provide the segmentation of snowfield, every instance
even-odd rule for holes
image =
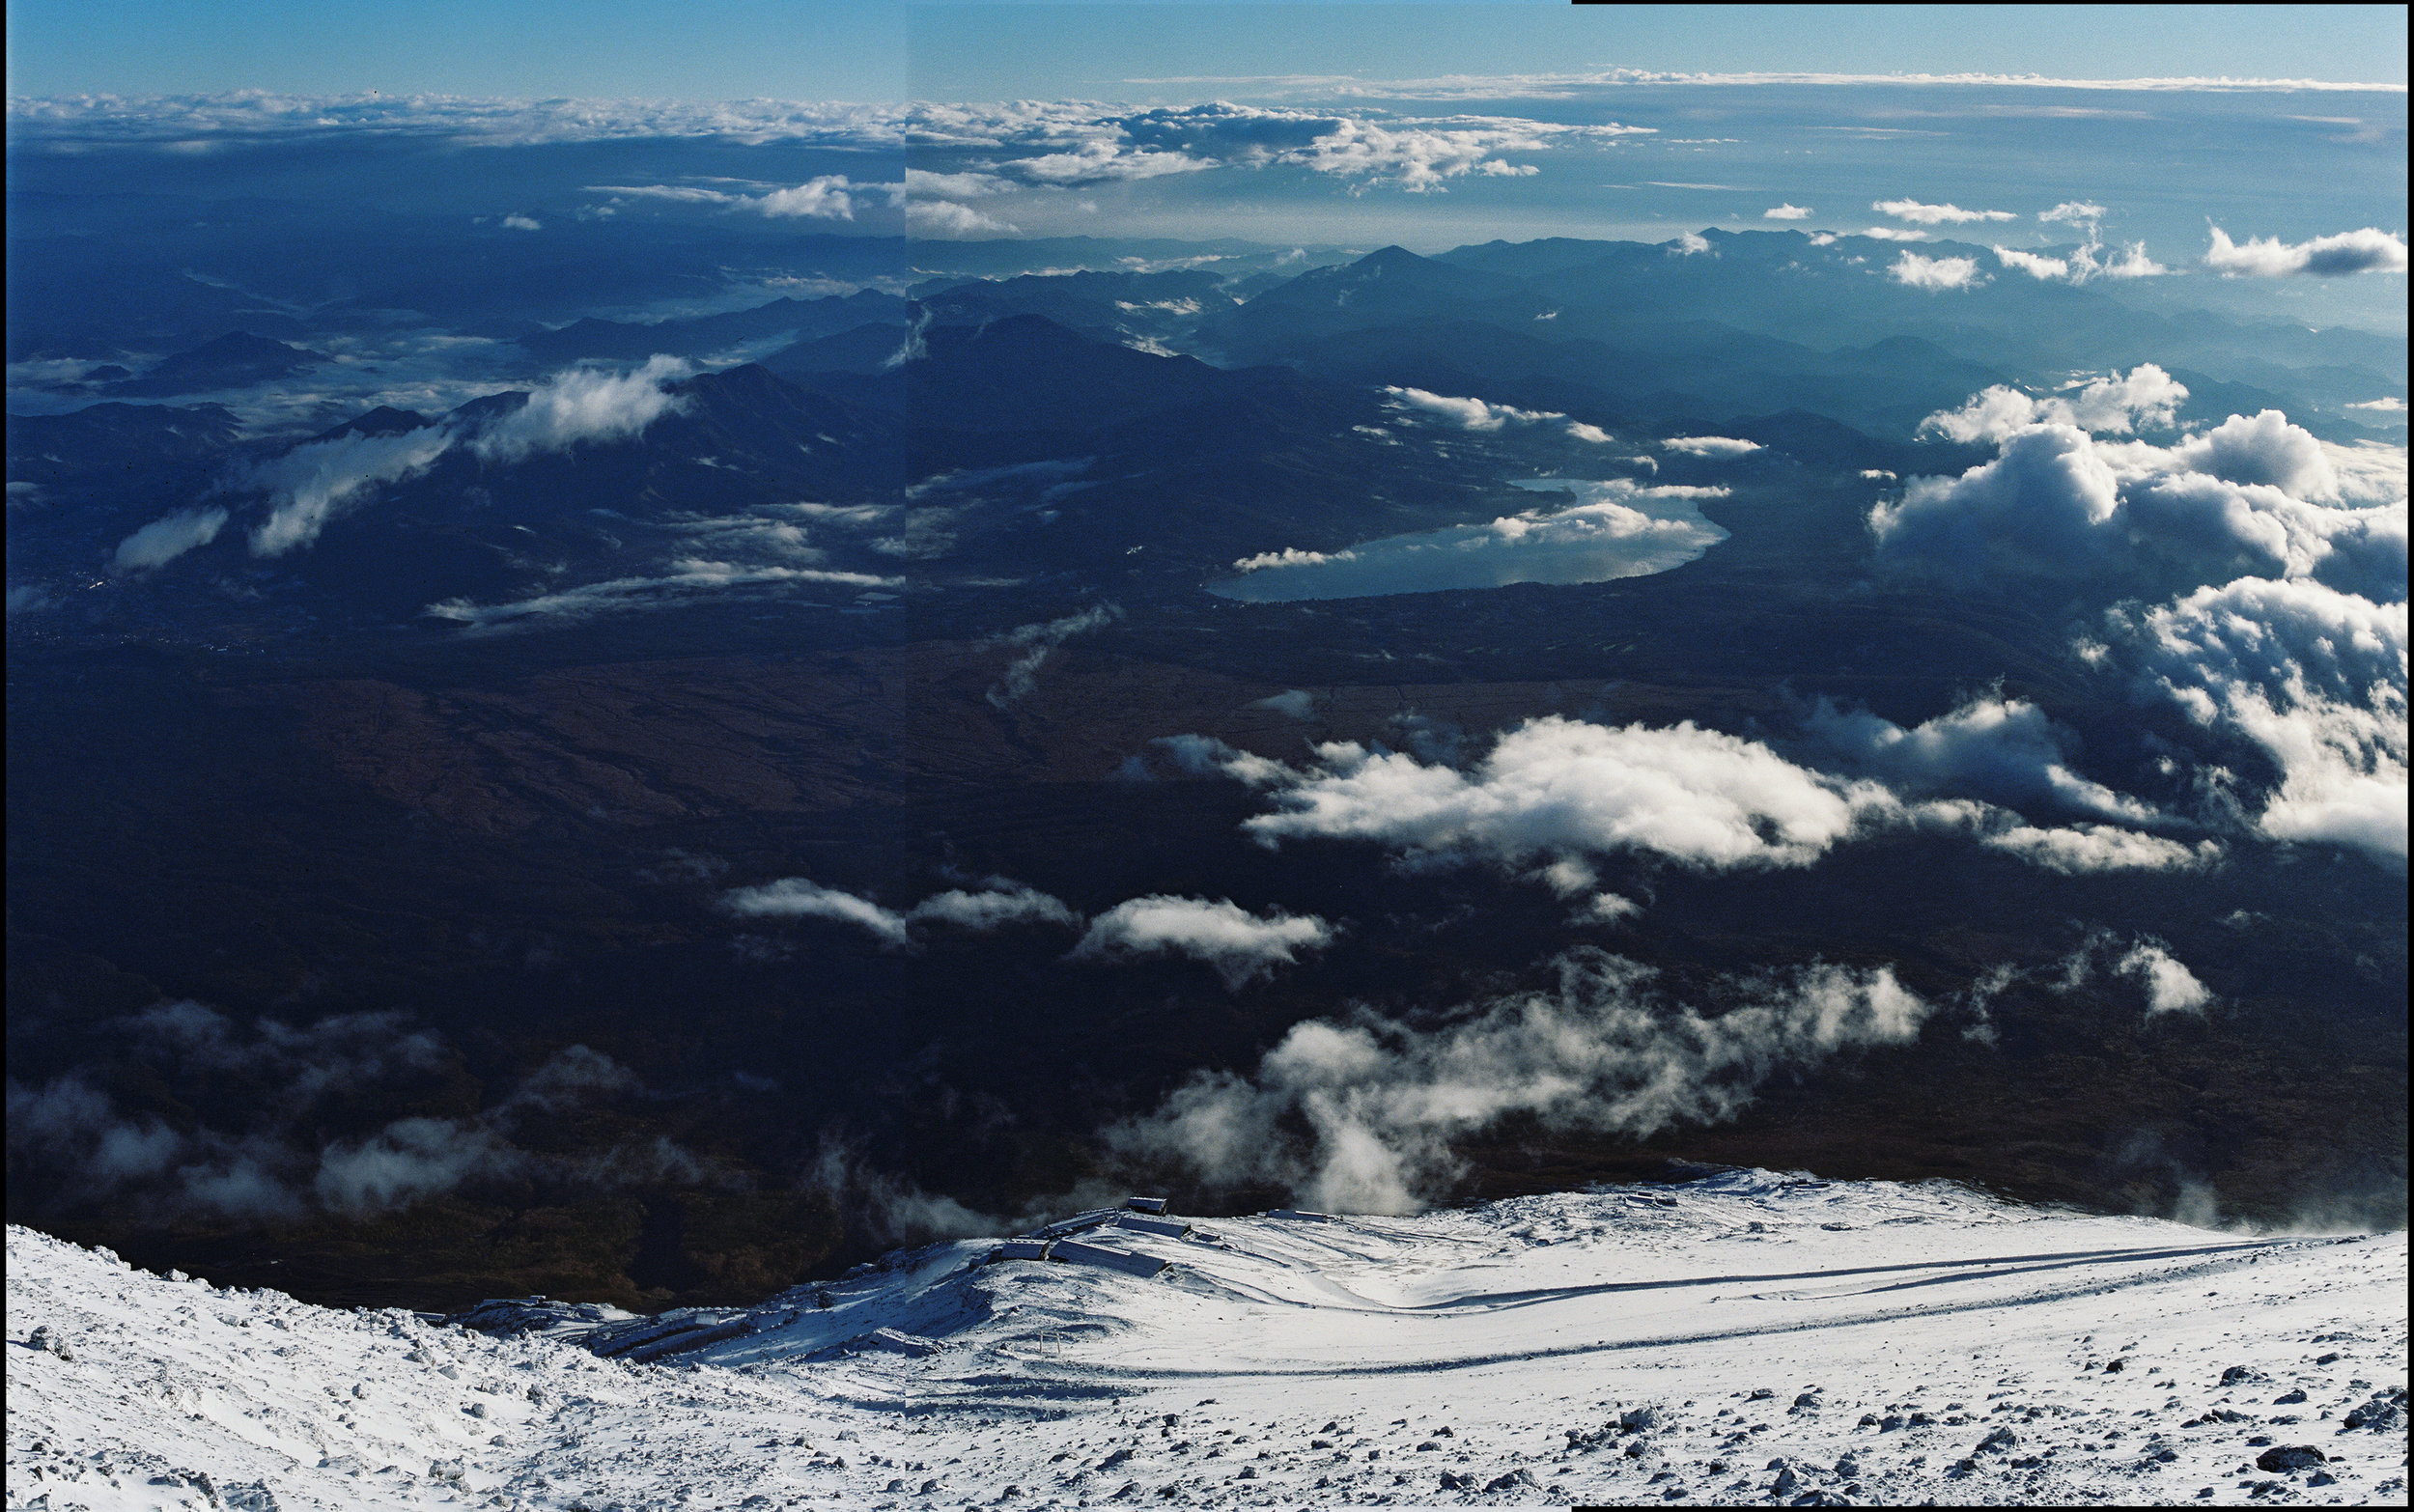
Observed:
[[[942,1243],[746,1308],[643,1319],[559,1305],[487,1307],[473,1321],[507,1337],[396,1311],[342,1312],[143,1271],[20,1227],[8,1230],[7,1506],[54,1509],[856,1507],[1994,1503],[2402,1503],[2406,1500],[2407,1261],[2403,1234],[2250,1238],[2157,1220],[2026,1209],[1943,1184],[1832,1183],[1738,1170],[1685,1184],[1532,1197],[1401,1219],[1284,1215],[1212,1220],[1097,1212],[1023,1240]]]

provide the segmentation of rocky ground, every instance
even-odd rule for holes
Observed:
[[[1632,1504],[2404,1503],[2406,1497],[2404,1235],[2255,1236],[2012,1206],[1941,1184],[1834,1183],[1735,1170],[1690,1184],[1531,1197],[1413,1218],[1156,1219],[1094,1213],[1016,1244],[966,1240],[909,1252],[753,1307],[637,1318],[554,1304],[489,1308],[462,1325],[399,1311],[337,1311],[144,1272],[18,1227],[8,1233],[8,1505],[13,1508],[620,1507]]]

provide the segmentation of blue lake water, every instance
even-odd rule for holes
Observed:
[[[1515,583],[1580,584],[1664,572],[1698,558],[1730,533],[1699,514],[1698,499],[1723,495],[1725,489],[1638,485],[1628,480],[1517,479],[1520,489],[1572,494],[1572,501],[1474,524],[1372,540],[1334,553],[1287,552],[1249,559],[1245,572],[1208,584],[1210,593],[1242,602],[1274,602],[1496,587]]]

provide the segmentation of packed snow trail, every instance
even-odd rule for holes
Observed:
[[[2405,1500],[2406,1255],[2403,1234],[2245,1239],[2157,1220],[2025,1209],[1943,1184],[1828,1183],[1739,1170],[1685,1185],[1531,1197],[1414,1218],[1164,1218],[1098,1212],[1024,1240],[943,1243],[743,1309],[694,1310],[644,1321],[547,1305],[494,1305],[476,1320],[504,1337],[395,1312],[340,1312],[147,1273],[22,1228],[9,1230],[8,1506],[49,1509],[490,1506],[520,1509],[1045,1506],[1566,1505],[1572,1503],[2401,1503]]]

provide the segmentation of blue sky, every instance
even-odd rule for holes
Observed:
[[[2027,72],[2084,78],[2224,74],[2403,84],[2408,31],[2403,7],[1571,7],[1547,0],[1424,6],[1189,3],[892,5],[799,0],[421,0],[409,5],[284,0],[15,0],[6,9],[12,95],[197,93],[248,89],[318,94],[426,92],[479,96],[844,99],[1066,98],[1175,100],[1253,94],[1249,77],[1302,73],[1385,78],[1620,68],[1698,71]],[[1216,75],[1201,85],[1134,82]]]

